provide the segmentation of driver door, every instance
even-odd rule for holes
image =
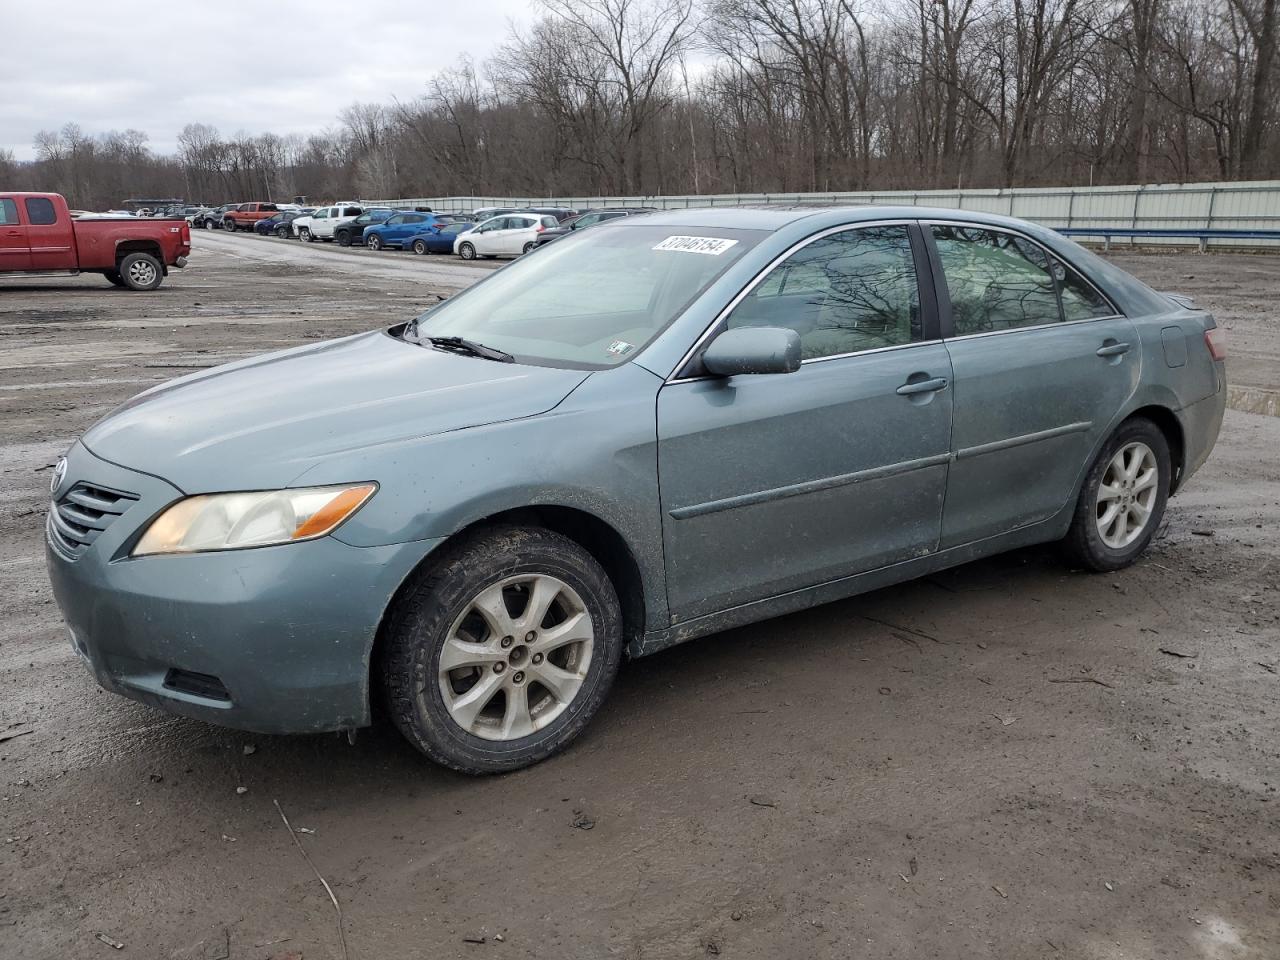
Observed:
[[[931,290],[918,282],[917,263],[927,263],[917,226],[901,222],[845,229],[819,235],[760,277],[720,323],[720,329],[748,326],[788,326],[800,335],[804,360],[796,373],[715,378],[687,368],[660,390],[657,406],[660,490],[668,596],[673,624],[933,553],[938,547],[949,460],[952,407],[950,359],[940,340]]]

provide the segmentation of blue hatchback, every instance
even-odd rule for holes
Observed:
[[[404,212],[394,214],[381,223],[367,227],[363,235],[365,246],[376,251],[385,247],[398,248],[407,247],[412,238],[435,227],[453,222],[454,218],[431,213],[415,212]]]
[[[436,225],[427,230],[412,237],[402,245],[406,249],[410,249],[416,254],[422,255],[434,253],[452,254],[455,239],[459,233],[472,229],[476,223],[465,220]]]

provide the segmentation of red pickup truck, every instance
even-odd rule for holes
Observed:
[[[0,192],[0,272],[51,273],[101,273],[114,285],[134,290],[154,290],[160,285],[169,267],[185,267],[190,250],[190,227],[184,219],[164,219],[84,216],[72,219],[64,197],[54,193]]]
[[[261,202],[246,202],[227,210],[223,216],[222,224],[224,229],[234,233],[238,229],[251,230],[256,221],[274,216],[278,213],[278,208],[275,203]]]

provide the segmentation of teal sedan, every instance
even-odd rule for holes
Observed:
[[[266,733],[349,730],[369,724],[375,696],[411,743],[437,762],[470,774],[509,771],[546,758],[574,741],[603,704],[622,661],[718,631],[885,586],[1017,547],[1057,540],[1074,566],[1109,572],[1133,563],[1152,541],[1168,502],[1211,454],[1224,413],[1224,338],[1214,319],[1185,299],[1157,292],[1052,231],[1018,220],[954,210],[862,207],[681,210],[628,217],[561,240],[505,267],[411,321],[195,373],[144,392],[93,426],[56,466],[47,523],[47,569],[73,645],[104,688],[174,713]]]

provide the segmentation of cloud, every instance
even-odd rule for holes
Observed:
[[[135,128],[147,132],[154,150],[172,152],[182,126],[192,122],[211,124],[223,132],[313,133],[336,124],[339,111],[353,102],[410,100],[424,93],[427,78],[468,54],[481,61],[508,37],[508,24],[526,22],[535,16],[531,0],[483,0],[479,3],[395,0],[190,0],[150,6],[138,17],[105,15],[101,0],[57,0],[55,18],[47,4],[4,3],[5,56],[0,61],[0,149],[11,148],[19,159],[31,159],[34,134],[75,121],[88,133]]]

